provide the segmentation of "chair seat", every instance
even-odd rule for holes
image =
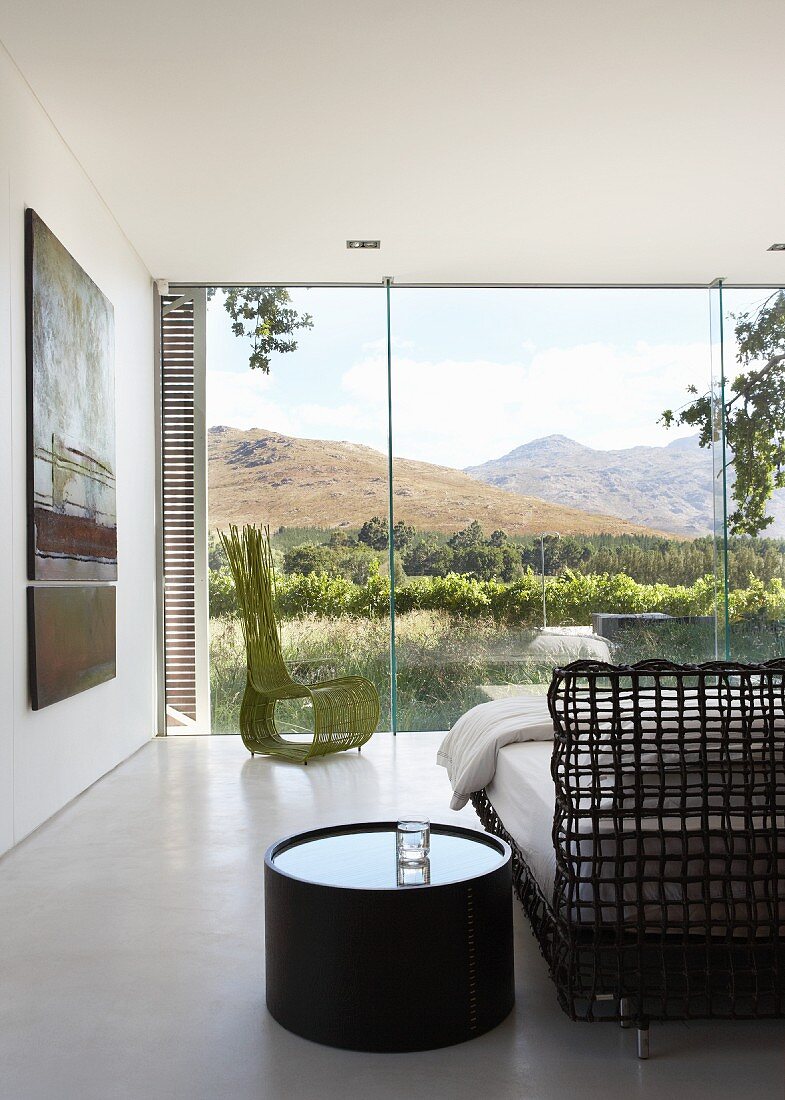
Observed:
[[[314,685],[297,684],[293,681],[260,691],[249,676],[241,707],[240,730],[244,743],[251,752],[278,756],[299,762],[318,756],[361,746],[369,740],[376,728],[380,713],[379,697],[374,685],[362,677],[350,676],[330,679]],[[306,744],[291,741],[281,735],[275,721],[275,708],[278,701],[297,698],[310,699],[313,705],[314,729],[312,742]]]

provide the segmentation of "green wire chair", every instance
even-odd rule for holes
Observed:
[[[279,625],[275,616],[275,574],[268,530],[247,525],[240,531],[232,524],[228,532],[219,534],[234,579],[247,655],[247,681],[240,710],[240,733],[249,752],[274,755],[305,764],[310,758],[361,746],[371,738],[379,719],[380,708],[378,692],[372,683],[357,675],[327,680],[313,686],[307,686],[293,680],[283,661]],[[292,742],[281,737],[275,722],[276,702],[285,699],[310,699],[313,711],[313,740],[309,743]]]

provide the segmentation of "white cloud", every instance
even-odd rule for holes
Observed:
[[[386,364],[387,341],[387,337],[383,337],[362,343],[361,348],[362,352],[369,356],[370,354],[384,356],[384,361]],[[416,346],[414,341],[393,335],[391,339],[391,348],[403,351],[412,351]]]
[[[690,429],[668,432],[656,423],[664,408],[685,404],[687,384],[708,385],[711,372],[707,345],[653,345],[640,342],[628,351],[604,342],[537,350],[522,360],[502,363],[485,360],[424,360],[397,348],[393,362],[393,433],[395,454],[456,467],[481,463],[542,435],[563,434],[595,448],[610,449],[646,444],[663,445]],[[208,422],[243,428],[260,427],[304,437],[354,440],[385,449],[387,426],[386,348],[368,348],[369,353],[342,374],[334,405],[323,402],[284,403],[274,377],[255,372],[208,371]]]
[[[284,406],[276,397],[275,379],[260,372],[207,371],[207,426],[225,425],[241,429],[260,428],[298,437],[312,438],[343,439],[363,443],[386,450],[387,428],[386,397],[384,405],[350,402],[333,405],[307,403]]]
[[[663,409],[685,403],[687,384],[709,384],[710,366],[707,345],[637,345],[629,352],[607,344],[595,343],[567,348],[551,348],[534,353],[529,362],[500,363],[483,360],[423,360],[396,355],[393,362],[393,429],[395,454],[453,466],[466,466],[498,456],[535,437],[561,433],[591,446],[605,449],[667,443],[676,436],[656,424]],[[372,418],[387,406],[385,363],[378,355],[354,364],[343,376],[342,389]]]
[[[293,416],[305,433],[326,438],[342,438],[363,443],[372,436],[374,445],[382,445],[387,432],[386,413],[369,418],[368,411],[355,404],[347,404],[332,406],[320,404],[297,405],[292,411]]]
[[[295,425],[288,411],[284,409],[271,398],[269,392],[273,387],[273,380],[263,373],[249,371],[243,374],[231,372],[207,370],[207,416],[208,426],[223,424],[240,429],[263,428],[291,434]]]

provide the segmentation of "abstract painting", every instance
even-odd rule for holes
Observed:
[[[117,541],[115,475],[114,319],[112,304],[33,210],[25,212],[28,406],[28,567],[30,580],[112,580],[117,576]]]
[[[29,663],[32,709],[37,710],[116,677],[115,633],[116,629],[116,602],[114,586],[28,586]]]

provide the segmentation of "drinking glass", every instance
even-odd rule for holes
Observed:
[[[418,864],[427,859],[430,851],[430,823],[428,819],[407,819],[397,821],[396,842],[397,856],[399,863]]]

